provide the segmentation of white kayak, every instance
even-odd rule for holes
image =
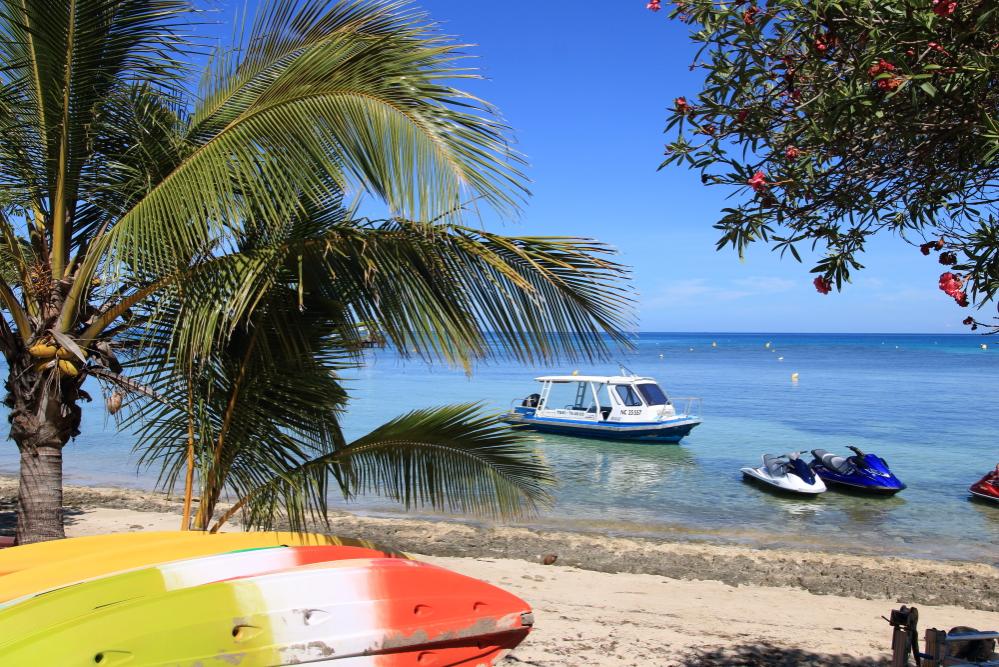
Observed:
[[[762,456],[763,465],[757,468],[745,467],[740,470],[746,478],[765,484],[778,490],[797,494],[814,495],[827,491],[824,483],[800,457],[799,453],[793,452],[779,456],[767,454]]]

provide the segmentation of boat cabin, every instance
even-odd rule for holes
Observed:
[[[653,378],[628,376],[592,376],[571,375],[567,376],[543,376],[535,379],[542,384],[539,393],[532,394],[522,401],[519,412],[533,412],[535,417],[603,422],[652,422],[676,416],[676,410],[666,394]]]

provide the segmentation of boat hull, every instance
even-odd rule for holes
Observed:
[[[886,479],[886,483],[880,483],[871,476],[863,477],[859,474],[845,475],[832,471],[820,464],[813,464],[812,468],[815,474],[827,484],[841,489],[862,494],[879,495],[893,495],[905,489],[906,485],[893,477]]]
[[[773,478],[764,469],[745,467],[741,469],[744,479],[767,490],[795,496],[814,497],[827,490],[818,478],[814,484],[809,484],[795,477],[789,476],[777,479]]]
[[[896,487],[862,484],[845,481],[833,475],[816,471],[816,473],[827,485],[836,487],[842,490],[851,491],[860,494],[865,494],[883,496],[888,496],[896,494],[906,488],[904,484]]]
[[[532,416],[528,414],[514,412],[507,415],[506,422],[539,432],[576,437],[607,440],[622,440],[669,444],[677,444],[692,431],[691,430],[701,423],[697,418],[683,418],[660,422],[627,423],[617,422],[585,422]]]
[[[970,490],[970,494],[974,497],[986,501],[988,501],[999,504],[999,495],[993,495],[990,493],[981,492],[973,488]]]
[[[998,487],[984,480],[973,485],[969,488],[969,492],[975,497],[980,499],[999,503],[999,487]]]

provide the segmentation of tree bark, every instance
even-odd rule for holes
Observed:
[[[6,386],[8,390],[7,404],[11,406],[10,423],[10,436],[16,443],[20,452],[20,470],[16,544],[23,544],[65,538],[62,517],[62,448],[73,437],[78,434],[81,414],[77,401],[79,395],[76,379],[62,378],[55,368],[36,370],[33,359],[26,355],[13,363]]]
[[[16,535],[16,544],[23,544],[65,538],[62,516],[62,502],[63,498],[62,479],[62,445],[56,446],[22,447],[20,458],[19,502],[18,507]]]

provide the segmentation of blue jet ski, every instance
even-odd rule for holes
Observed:
[[[905,489],[906,485],[895,476],[884,459],[874,454],[866,454],[857,447],[848,446],[856,455],[848,457],[839,456],[822,449],[812,450],[813,459],[811,466],[816,475],[829,484],[844,486],[854,490],[880,494],[893,494]]]

